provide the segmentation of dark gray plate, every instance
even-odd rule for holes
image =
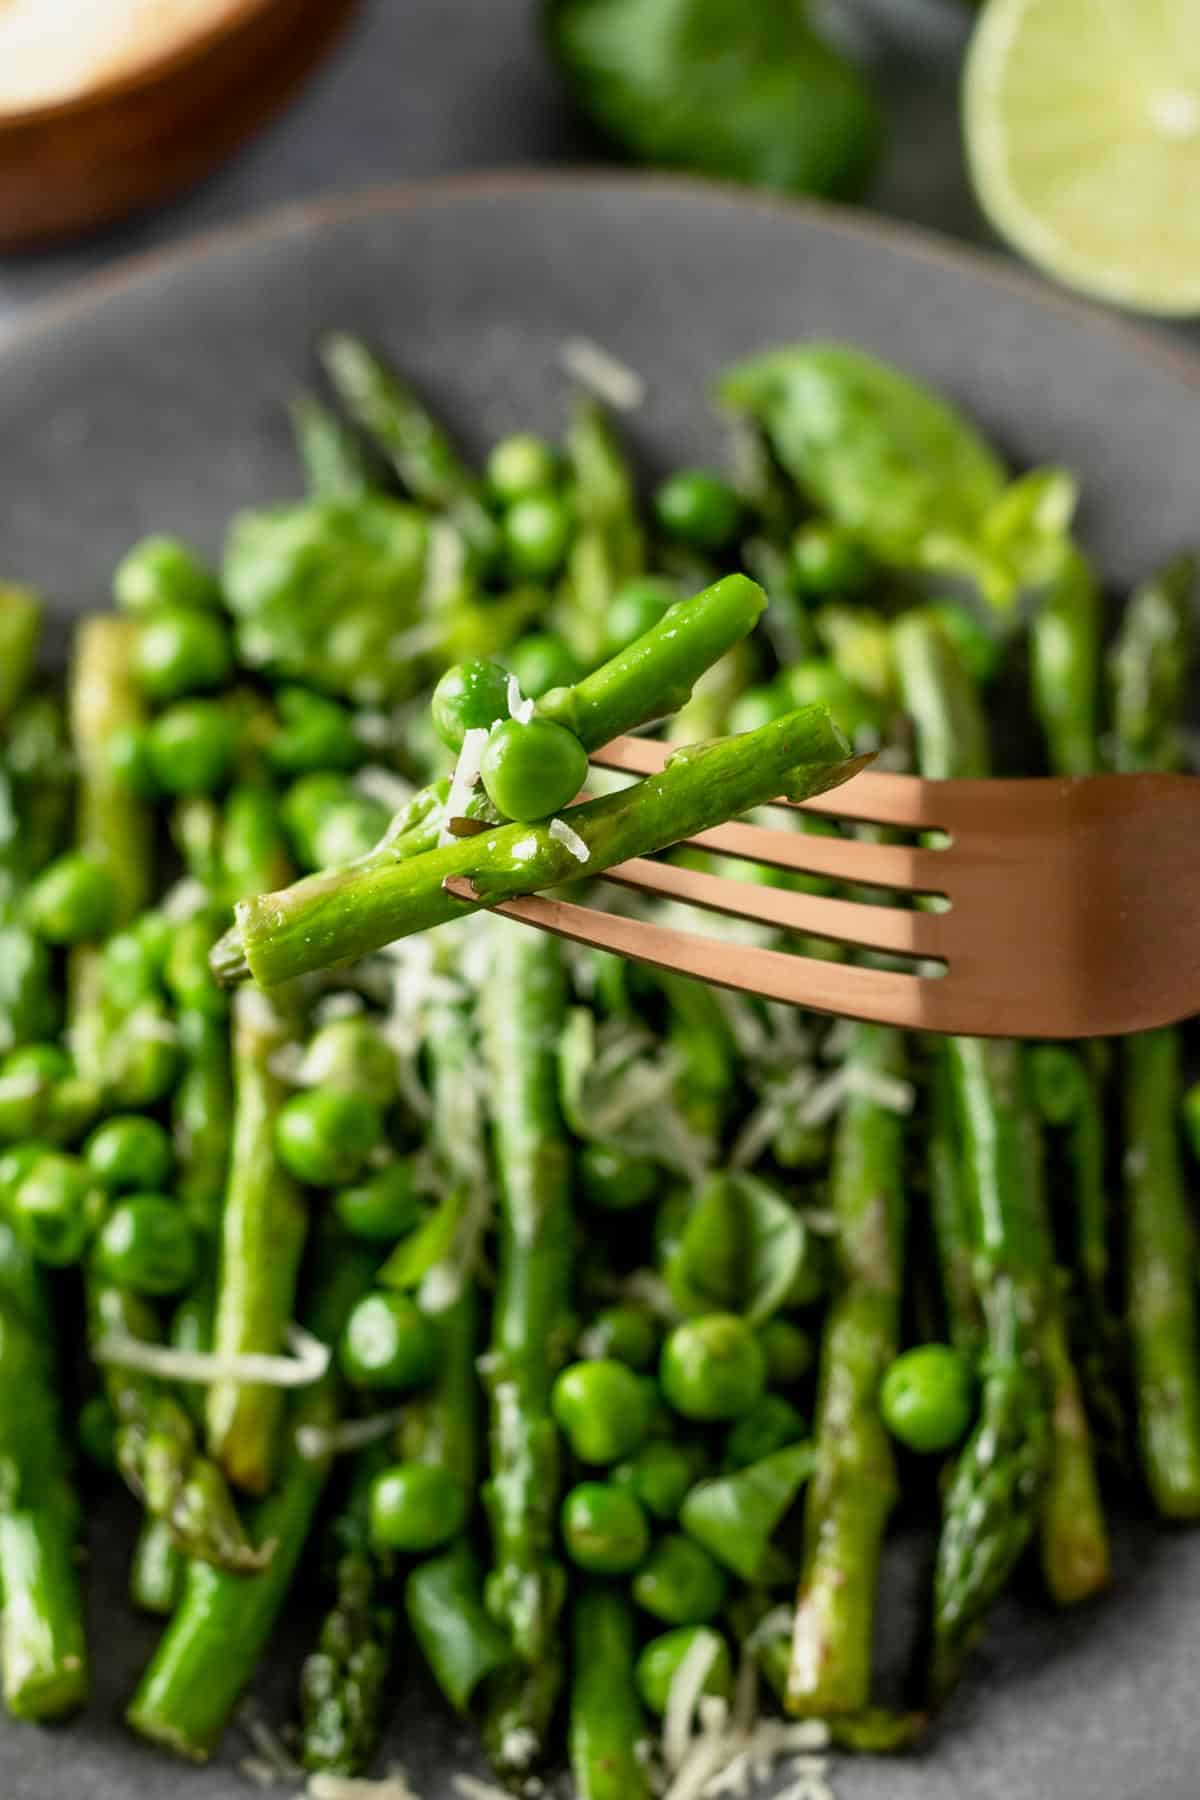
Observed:
[[[986,260],[870,220],[756,201],[699,185],[610,177],[459,180],[280,214],[264,225],[132,267],[39,314],[0,353],[0,564],[48,590],[63,616],[102,602],[115,558],[144,529],[174,529],[215,549],[235,507],[297,491],[282,409],[320,327],[341,322],[382,339],[473,441],[523,423],[554,430],[563,397],[556,355],[566,335],[589,335],[646,375],[650,398],[632,426],[651,463],[718,455],[720,432],[705,400],[708,377],[732,357],[814,333],[849,338],[888,356],[954,392],[1020,463],[1061,460],[1085,479],[1084,533],[1110,580],[1122,584],[1200,528],[1200,363],[1149,336],[1126,330]],[[840,1800],[1195,1800],[1200,1788],[1196,1653],[1200,1640],[1200,1542],[1134,1522],[1121,1529],[1116,1592],[1076,1617],[1055,1618],[1032,1592],[1007,1601],[944,1730],[920,1758],[871,1763],[840,1760],[834,1778]],[[247,1792],[232,1769],[242,1743],[204,1772],[176,1768],[126,1739],[118,1711],[153,1637],[123,1602],[129,1519],[118,1503],[91,1527],[95,1699],[89,1718],[55,1734],[0,1726],[0,1800],[228,1800]],[[448,1800],[450,1771],[467,1766],[461,1739],[413,1676],[388,1745],[428,1800]],[[301,1632],[286,1630],[267,1689],[282,1717]],[[882,1626],[889,1639],[908,1632],[915,1582],[911,1562]]]

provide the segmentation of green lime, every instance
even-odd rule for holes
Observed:
[[[963,105],[967,156],[976,195],[994,227],[1037,266],[1070,285],[1113,303],[1161,315],[1186,316],[1200,309],[1200,0],[1173,0],[1169,6],[1122,0],[989,0],[972,38],[965,71]]]

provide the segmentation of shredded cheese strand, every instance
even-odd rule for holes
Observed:
[[[300,1388],[313,1385],[327,1373],[331,1357],[330,1347],[294,1324],[287,1328],[286,1339],[292,1355],[286,1356],[252,1353],[229,1355],[220,1353],[182,1350],[170,1346],[155,1344],[116,1332],[102,1336],[93,1348],[94,1361],[168,1379],[204,1385],[227,1381],[286,1388]]]

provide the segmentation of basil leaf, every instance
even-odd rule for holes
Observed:
[[[762,1178],[743,1173],[723,1173],[710,1178],[701,1191],[666,1268],[666,1279],[676,1305],[686,1317],[713,1311],[734,1311],[753,1323],[762,1323],[789,1301],[799,1285],[810,1251],[809,1230],[784,1198]]]
[[[780,462],[811,499],[883,561],[908,567],[920,561],[924,542],[935,532],[971,539],[1004,490],[1004,468],[980,435],[951,405],[909,377],[854,347],[818,342],[765,353],[729,370],[719,382],[719,398],[733,410],[750,414],[765,430]]]

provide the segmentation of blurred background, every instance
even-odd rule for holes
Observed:
[[[0,327],[42,297],[118,258],[287,203],[375,184],[487,168],[618,161],[686,165],[789,191],[827,194],[970,241],[1003,247],[974,194],[988,185],[969,173],[961,120],[964,59],[973,34],[1014,0],[763,0],[407,0],[15,0],[0,2]],[[1200,312],[1200,207],[1179,204],[1200,191],[1200,70],[1193,0],[1169,0],[1140,16],[1158,20],[1158,70],[1191,64],[1139,96],[1127,139],[1149,129],[1154,156],[1133,172],[1142,189],[1099,207],[1082,187],[1069,224],[1104,275],[1106,224],[1177,182],[1169,234],[1152,219],[1156,245],[1179,238],[1164,278],[1197,302],[1147,307],[1156,312]],[[1035,165],[1045,124],[1078,95],[1081,69],[1093,88],[1071,130],[1094,141],[1113,112],[1129,49],[1096,21],[1118,18],[1141,39],[1138,7],[1116,0],[1112,16],[1094,0],[1038,0],[1034,8],[1061,37],[1030,46],[1035,72],[1017,67],[1017,93],[993,54],[980,141],[996,126]],[[20,56],[34,46],[55,75],[51,38],[72,43],[82,21],[115,44],[117,23],[134,37],[175,8],[208,34],[203,55],[179,54],[113,90],[112,73],[48,112],[19,110]],[[1040,219],[1015,221],[989,201],[1005,237],[1035,251]],[[1033,197],[1050,211],[1070,182]],[[1086,149],[1107,157],[1112,144],[1089,142]],[[1061,252],[1057,274],[1078,276]],[[1104,294],[1103,280],[1073,282]],[[1191,238],[1176,222],[1191,211]]]
[[[182,197],[67,247],[0,258],[0,320],[11,320],[39,297],[132,251],[144,250],[284,203],[387,181],[507,165],[547,166],[600,161],[615,154],[611,143],[583,118],[539,38],[533,0],[362,0],[343,37],[278,115],[216,171]],[[971,12],[952,0],[859,0],[826,8],[835,36],[849,36],[870,77],[884,114],[886,145],[862,196],[875,209],[977,241],[990,237],[966,181],[958,120],[959,67],[971,25]]]

